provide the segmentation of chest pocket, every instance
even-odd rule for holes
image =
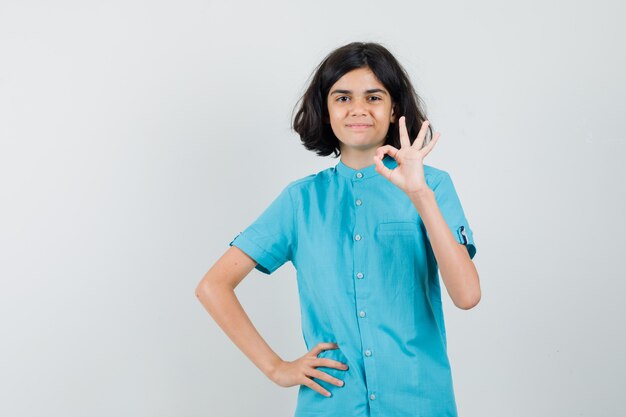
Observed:
[[[420,282],[421,276],[418,272],[422,266],[421,258],[424,247],[422,243],[423,236],[419,219],[412,221],[388,221],[378,224],[376,228],[377,238],[377,255],[386,265],[383,276],[385,291],[395,293],[394,297],[403,297],[414,292],[417,287],[421,288],[424,284]]]
[[[397,234],[406,235],[416,235],[419,231],[419,226],[417,222],[409,221],[400,221],[396,222],[391,222],[381,223],[377,226],[377,230],[379,235],[399,235]]]

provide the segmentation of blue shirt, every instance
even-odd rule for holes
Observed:
[[[301,311],[301,326],[307,350],[322,342],[336,342],[340,348],[324,351],[318,355],[348,364],[349,370],[321,367],[317,368],[345,382],[339,387],[318,379],[313,379],[333,394],[328,398],[304,385],[300,385],[295,417],[351,417],[355,416],[390,417],[452,417],[457,415],[450,364],[448,358],[438,268],[426,230],[414,205],[401,189],[376,172],[374,164],[359,170],[351,169],[340,160],[335,166],[289,183],[257,219],[230,242],[257,261],[256,269],[268,275],[290,260],[296,269]],[[449,173],[424,164],[425,181],[434,192],[438,206],[455,239],[465,245],[472,259],[476,252],[472,234]],[[382,161],[391,170],[398,164],[387,154]]]

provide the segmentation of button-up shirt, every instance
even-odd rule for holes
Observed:
[[[299,386],[295,417],[362,417],[457,417],[451,370],[448,357],[438,268],[426,229],[413,203],[401,189],[376,172],[374,164],[358,170],[349,167],[340,160],[335,166],[289,183],[257,219],[230,242],[257,261],[256,269],[268,275],[290,260],[296,269],[301,311],[302,334],[308,351],[321,342],[336,342],[339,348],[322,351],[317,357],[329,358],[348,364],[349,370],[322,367],[316,368],[345,382],[342,388],[313,377],[313,379],[333,394],[329,398],[304,385]],[[424,164],[425,182],[434,192],[439,209],[457,242],[466,246],[471,259],[476,252],[472,233],[449,173]],[[397,166],[397,162],[387,154],[382,161],[390,170]]]

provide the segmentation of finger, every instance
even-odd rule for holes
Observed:
[[[380,157],[376,155],[373,158],[376,165],[376,172],[388,179],[391,175],[392,174],[392,170],[391,170],[385,166]]]
[[[332,349],[336,349],[338,348],[338,344],[333,342],[320,342],[312,349],[311,349],[310,353],[314,354],[316,356],[324,350]]]
[[[305,379],[302,383],[302,384],[327,397],[330,397],[331,393],[315,382],[311,379],[309,378],[305,378]]]
[[[410,142],[409,135],[406,126],[406,120],[405,116],[401,116],[399,120],[399,132],[401,148],[406,146],[407,147],[411,145]]]
[[[332,384],[340,387],[344,385],[343,381],[328,374],[324,372],[320,371],[316,369],[314,369],[310,371],[310,375],[316,378]]]
[[[429,143],[420,150],[422,157],[423,158],[430,153],[430,152],[433,148],[437,142],[440,136],[439,132],[437,132]]]
[[[429,121],[427,119],[423,122],[417,137],[414,142],[412,146],[417,148],[419,149],[422,145],[424,141],[424,139],[428,130]]]
[[[385,154],[389,154],[391,156],[395,159],[398,152],[398,149],[391,145],[385,145],[376,149],[376,151],[375,155],[379,157],[382,160]]]
[[[391,171],[385,166],[382,160],[385,154],[389,154],[391,156],[395,159],[398,153],[398,149],[391,145],[385,145],[376,149],[376,154],[373,159],[376,166],[376,171],[387,178],[391,175]]]
[[[333,368],[341,370],[346,370],[349,368],[348,365],[338,361],[326,358],[318,358],[317,360],[313,362],[314,366],[322,366],[330,368]]]

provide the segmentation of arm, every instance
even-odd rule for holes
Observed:
[[[270,347],[258,332],[244,310],[235,294],[234,289],[249,273],[256,266],[256,262],[245,253],[235,246],[231,246],[224,254],[209,270],[198,285],[195,291],[196,296],[220,327],[242,352],[270,379],[275,368],[282,360]]]
[[[462,309],[469,309],[475,306],[480,300],[480,288],[478,274],[466,248],[455,240],[437,203],[434,191],[427,185],[424,172],[423,159],[433,148],[441,135],[437,132],[428,144],[420,148],[425,138],[429,123],[426,119],[422,124],[419,134],[412,144],[409,139],[404,115],[399,120],[401,149],[389,145],[385,145],[376,149],[374,160],[378,172],[406,193],[416,208],[426,228],[441,275],[447,290],[455,305]],[[398,166],[392,170],[386,167],[382,161],[384,154],[389,154],[396,159]]]
[[[470,309],[480,302],[481,294],[478,274],[474,264],[470,258],[467,250],[464,245],[456,241],[445,220],[437,204],[434,192],[428,187],[422,191],[410,194],[409,197],[415,206],[426,228],[434,254],[441,272],[442,279],[451,298],[456,306],[462,309]]]
[[[283,361],[269,346],[255,328],[236,297],[234,289],[258,263],[236,246],[231,246],[226,252],[205,275],[195,290],[196,295],[205,308],[222,329],[235,344],[267,377],[280,386],[286,387],[302,384],[326,396],[330,395],[329,391],[310,378],[314,377],[338,386],[343,386],[343,381],[317,369],[318,366],[331,367],[347,371],[347,365],[331,359],[317,357],[321,351],[338,347],[336,343],[324,342],[319,343],[299,359],[292,361]]]

